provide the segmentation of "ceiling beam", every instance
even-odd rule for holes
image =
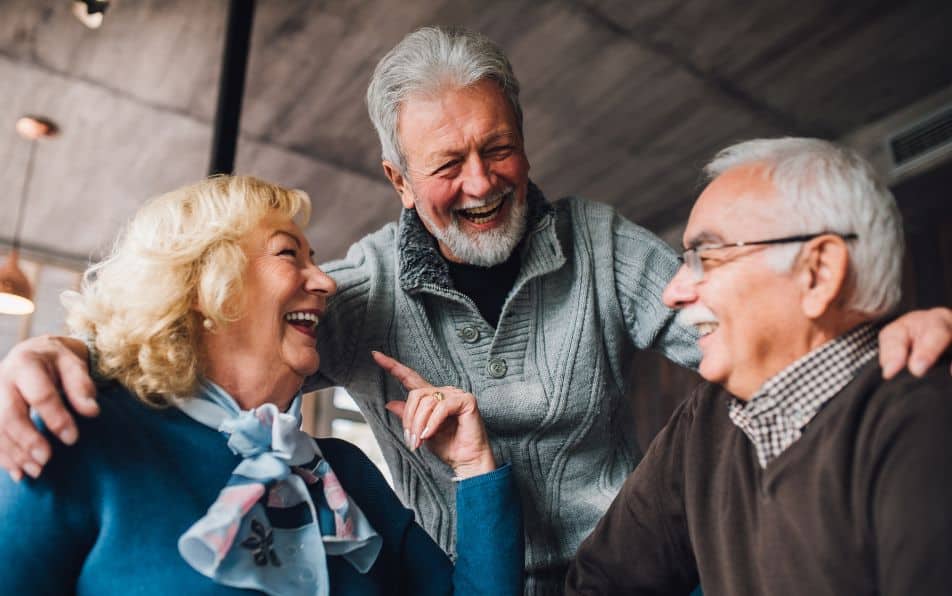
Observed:
[[[72,82],[81,83],[102,91],[124,101],[128,101],[163,114],[174,115],[210,128],[212,123],[196,116],[187,110],[149,100],[119,88],[105,84],[101,81],[85,76],[78,76],[68,71],[60,69],[36,59],[26,60],[0,47],[0,60],[5,59],[21,68],[34,70]],[[239,142],[251,141],[287,152],[334,169],[342,171],[379,184],[387,182],[379,170],[370,171],[366,169],[330,156],[303,149],[297,146],[278,142],[268,134],[253,134],[243,130],[239,135]]]
[[[61,251],[37,244],[27,242],[20,239],[18,250],[22,258],[46,265],[51,265],[66,269],[82,272],[97,260],[90,255],[82,255]],[[0,247],[13,249],[13,239],[9,237],[0,237]]]
[[[208,170],[208,175],[233,173],[240,123],[241,110],[244,93],[251,34],[254,18],[255,0],[231,0],[229,6],[219,82],[219,90],[213,132],[210,162]]]
[[[792,115],[777,109],[742,89],[726,78],[716,73],[703,68],[672,45],[656,39],[646,31],[629,28],[611,18],[589,0],[562,0],[565,4],[571,7],[593,24],[614,35],[626,39],[644,51],[666,60],[679,69],[701,83],[719,97],[757,116],[769,124],[789,135],[831,138],[832,133],[800,122]]]

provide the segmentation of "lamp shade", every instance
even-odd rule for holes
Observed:
[[[18,266],[18,253],[14,250],[10,254],[6,262],[0,269],[0,313],[4,314],[21,315],[32,313],[35,308],[32,298],[32,288],[26,276]]]

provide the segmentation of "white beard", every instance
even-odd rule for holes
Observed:
[[[442,230],[421,211],[417,210],[418,214],[426,224],[429,232],[463,263],[485,267],[491,267],[505,262],[510,256],[525,234],[527,213],[527,200],[518,201],[513,188],[487,196],[481,204],[491,203],[501,195],[509,195],[505,200],[509,202],[507,219],[501,225],[490,231],[468,234],[461,229],[459,215],[453,213],[451,222]],[[477,206],[472,204],[469,208]]]

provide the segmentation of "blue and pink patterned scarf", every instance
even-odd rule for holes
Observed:
[[[222,585],[260,590],[268,594],[326,596],[329,590],[326,555],[340,555],[361,573],[366,573],[374,563],[382,546],[382,539],[370,525],[362,512],[346,493],[313,439],[301,430],[300,393],[296,396],[287,413],[281,413],[274,404],[265,404],[252,410],[241,410],[232,397],[211,381],[203,380],[196,398],[175,401],[175,405],[191,418],[228,436],[228,447],[243,458],[209,510],[179,538],[178,547],[180,554],[195,570]],[[268,512],[287,520],[292,513],[301,519],[300,524],[273,524]],[[308,488],[319,483],[322,488],[316,505]]]

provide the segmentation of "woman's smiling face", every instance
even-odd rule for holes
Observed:
[[[263,367],[271,377],[288,375],[302,379],[317,371],[320,359],[316,347],[317,325],[325,313],[328,297],[336,292],[336,283],[314,264],[310,247],[298,225],[286,216],[268,215],[247,233],[241,244],[247,260],[241,293],[237,298],[240,314],[239,318],[211,332],[216,336],[207,356],[210,360],[228,361],[231,365]]]

